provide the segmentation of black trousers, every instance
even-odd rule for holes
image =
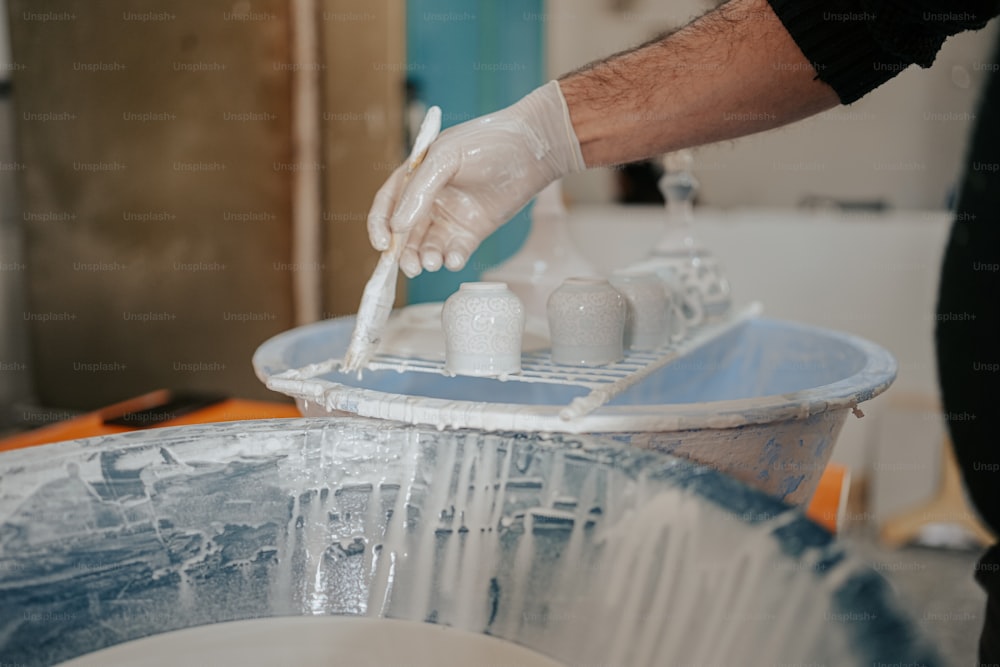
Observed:
[[[969,147],[957,209],[943,261],[937,307],[936,346],[939,379],[947,425],[968,493],[979,515],[995,534],[1000,534],[1000,76],[994,68],[984,90]],[[1000,546],[994,545],[977,564],[976,579],[989,595],[980,645],[980,662],[989,665],[1000,665]],[[1000,64],[1000,44],[992,62]]]

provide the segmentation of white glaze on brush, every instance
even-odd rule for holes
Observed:
[[[360,379],[362,370],[374,354],[381,338],[395,299],[395,290],[400,258],[409,234],[394,233],[391,237],[389,248],[381,254],[375,269],[364,289],[357,316],[355,328],[341,368],[346,373],[357,373]],[[415,168],[419,166],[432,142],[438,137],[441,125],[441,109],[434,106],[429,109],[422,123],[409,158],[406,176],[403,181],[404,188]]]
[[[379,344],[394,302],[399,258],[405,245],[406,240],[402,235],[393,233],[389,248],[382,253],[371,276],[364,289],[357,317],[357,324],[350,344],[345,355],[341,369],[345,373],[357,372],[357,377],[361,378],[363,369],[373,355]]]

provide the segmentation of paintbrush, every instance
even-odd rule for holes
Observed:
[[[372,357],[380,341],[394,302],[400,256],[405,246],[408,234],[393,233],[389,248],[382,253],[372,275],[364,289],[350,344],[340,367],[343,372],[357,372],[359,379],[363,369]],[[441,120],[441,109],[434,105],[427,112],[419,130],[409,157],[402,188],[404,189],[413,173],[421,163],[428,149],[440,132]]]

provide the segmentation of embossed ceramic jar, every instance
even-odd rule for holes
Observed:
[[[731,289],[730,284],[718,260],[713,256],[704,252],[699,255],[689,256],[682,253],[662,258],[676,269],[681,282],[689,289],[694,290],[699,297],[704,311],[704,318],[709,319],[723,317],[731,308]]]
[[[461,284],[459,290],[447,298],[442,311],[442,323],[445,335],[446,351],[445,371],[457,375],[484,376],[498,376],[519,373],[521,369],[521,345],[525,322],[525,313],[521,300],[502,282],[473,282]]]
[[[651,272],[657,275],[664,284],[670,304],[670,310],[675,314],[672,318],[672,337],[675,342],[683,338],[687,329],[699,326],[706,318],[700,289],[696,286],[685,284],[675,263],[664,257],[655,256],[631,265],[625,270],[631,272]]]
[[[653,272],[634,272],[623,270],[613,272],[609,281],[614,288],[625,297],[627,305],[627,314],[624,338],[625,348],[643,351],[653,350],[669,342],[672,334],[671,319],[673,313],[666,289],[662,280]]]
[[[600,278],[579,278],[569,278],[549,296],[547,306],[553,361],[558,364],[573,365],[602,365],[620,361],[623,357],[623,343],[627,309],[626,300],[607,280]]]

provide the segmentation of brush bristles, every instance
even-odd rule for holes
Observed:
[[[374,354],[380,341],[395,299],[395,289],[398,272],[398,264],[393,252],[387,251],[381,257],[372,276],[366,285],[363,294],[350,344],[341,367],[345,373],[360,372],[368,363]]]

